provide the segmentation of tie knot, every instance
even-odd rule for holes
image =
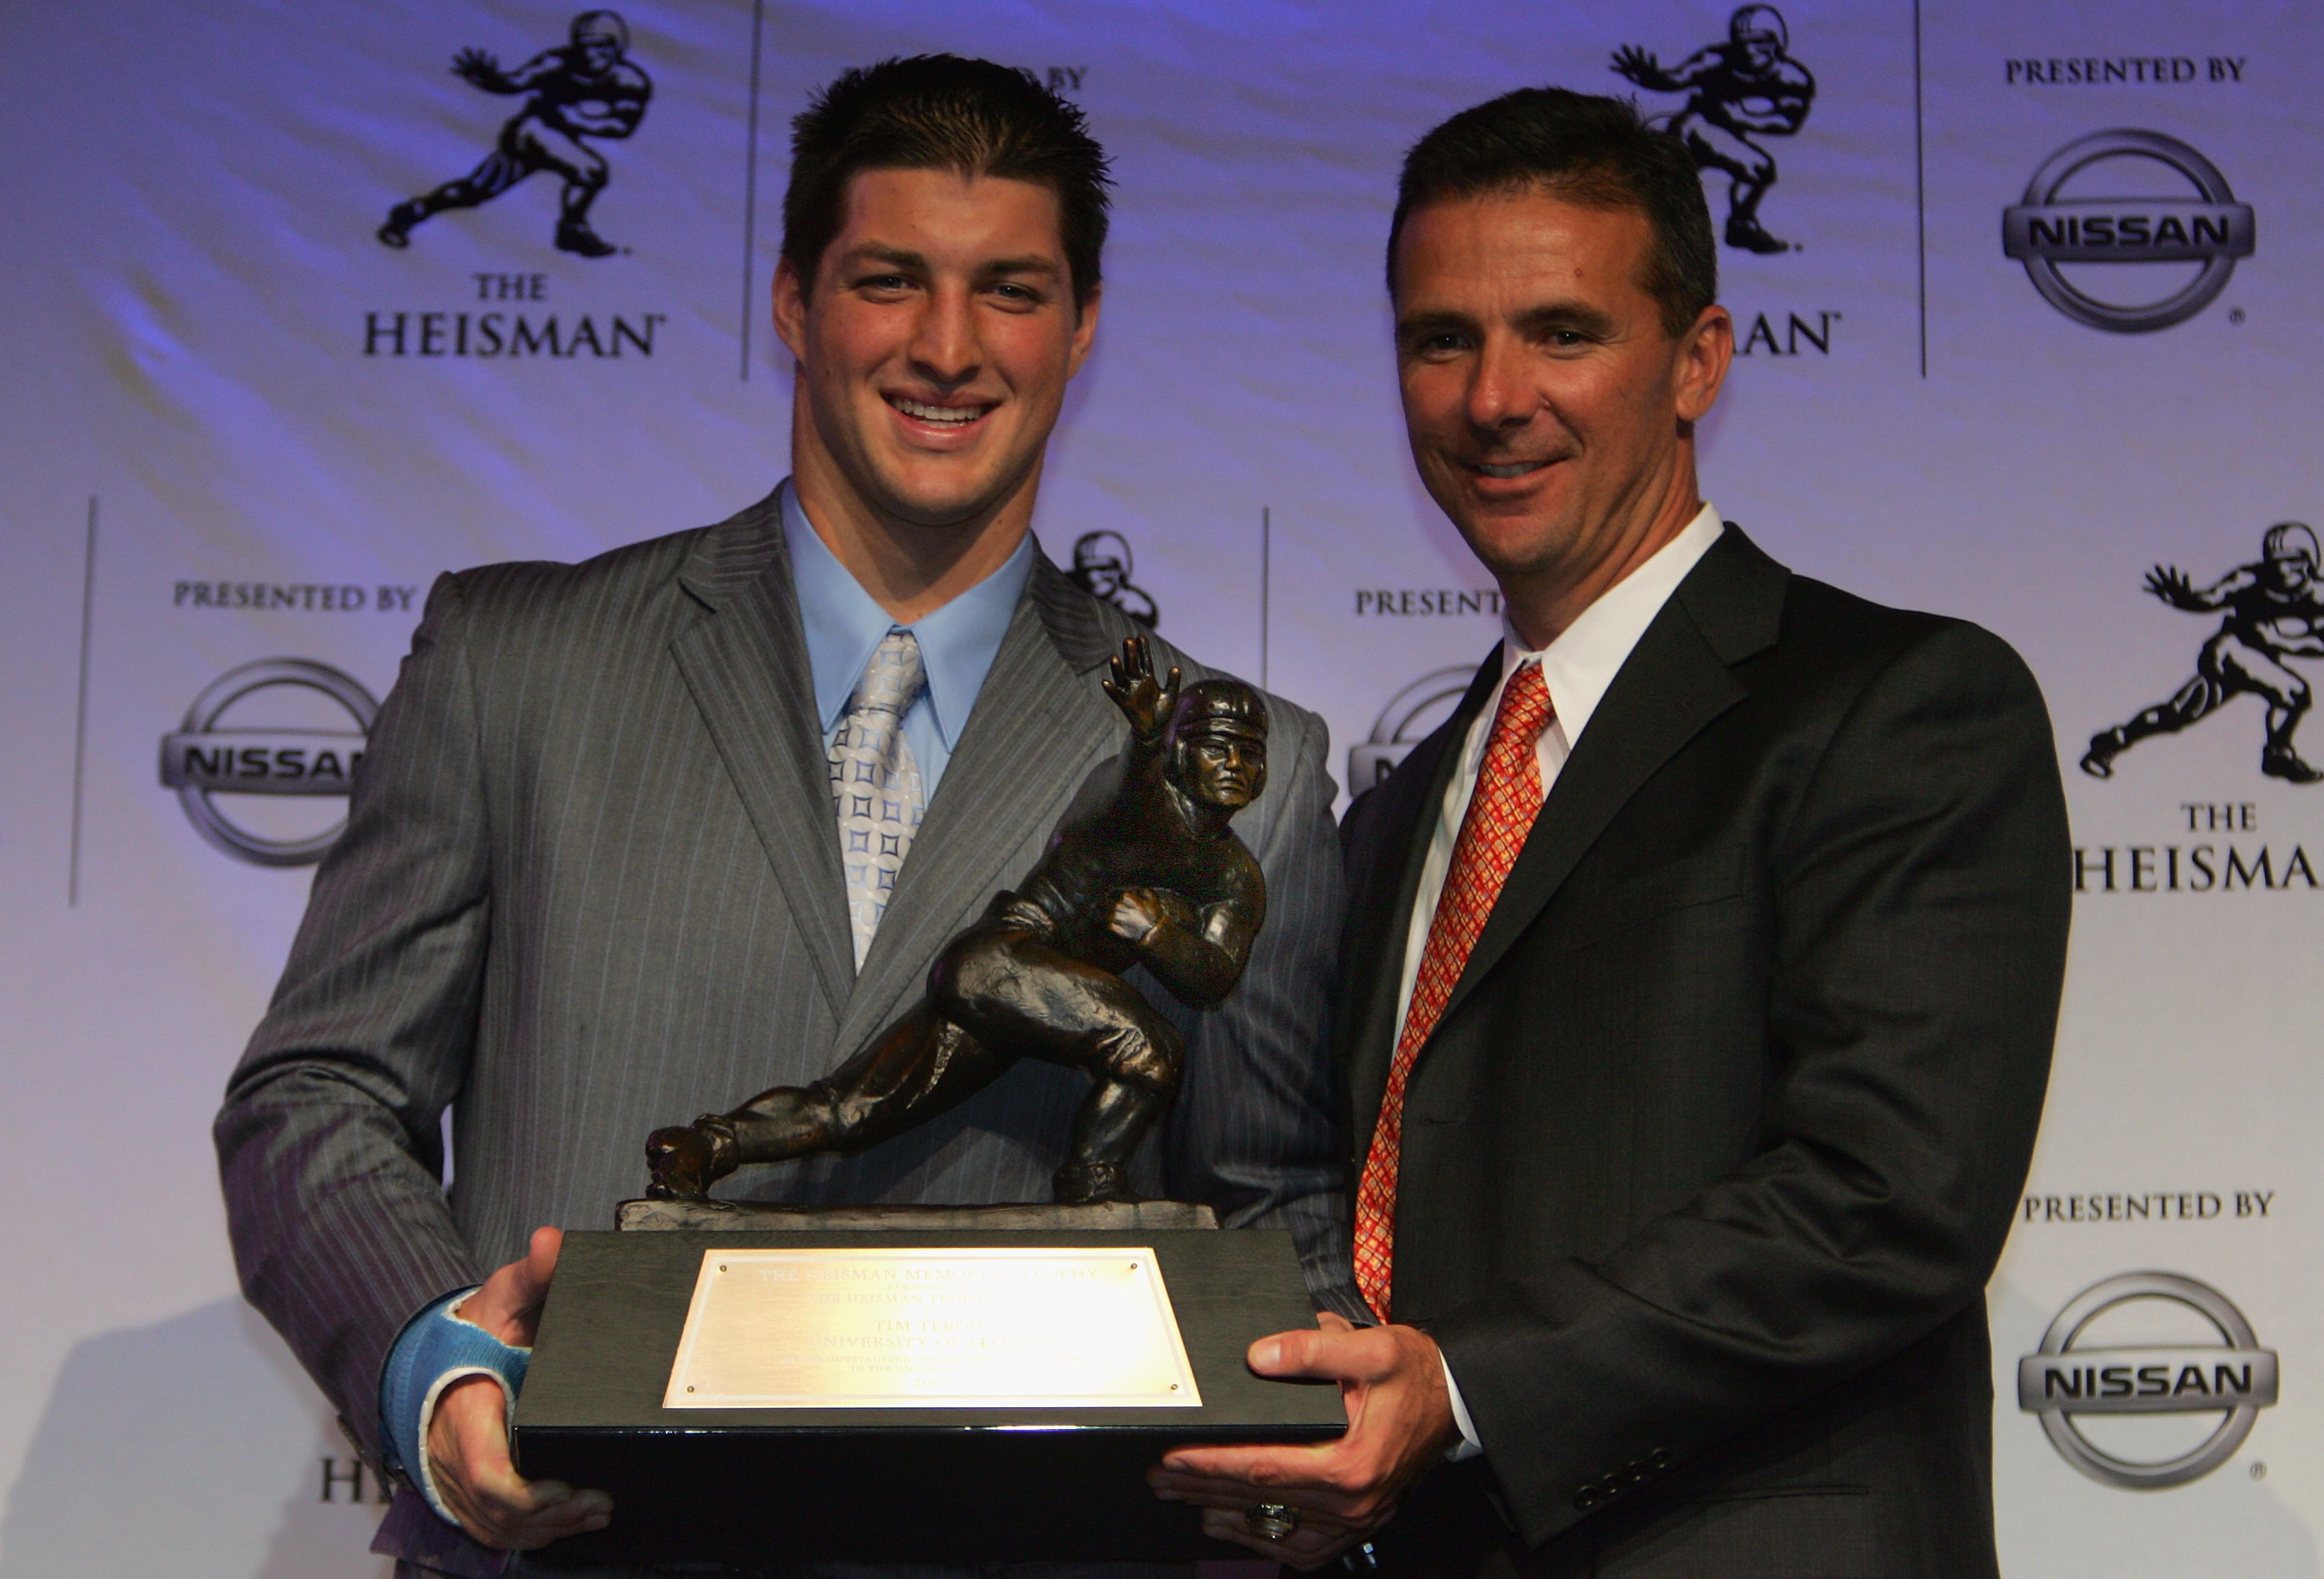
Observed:
[[[877,710],[901,716],[918,697],[925,683],[922,655],[914,633],[907,630],[891,630],[881,642],[860,679],[851,704],[851,711]]]
[[[1528,660],[1509,678],[1501,696],[1493,733],[1496,736],[1518,733],[1527,743],[1538,738],[1554,713],[1538,660]]]

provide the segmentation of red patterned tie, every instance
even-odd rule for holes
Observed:
[[[1457,839],[1415,981],[1411,1002],[1391,1063],[1376,1126],[1356,1196],[1353,1262],[1359,1288],[1375,1313],[1387,1321],[1390,1306],[1396,1203],[1405,1092],[1416,1055],[1434,1029],[1545,799],[1536,746],[1554,713],[1537,662],[1527,662],[1512,676],[1504,688],[1472,795]]]

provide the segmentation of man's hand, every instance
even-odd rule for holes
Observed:
[[[1246,1362],[1261,1377],[1333,1380],[1339,1382],[1350,1427],[1338,1442],[1319,1445],[1190,1447],[1171,1451],[1147,1477],[1158,1497],[1199,1505],[1205,1532],[1305,1570],[1317,1568],[1360,1544],[1390,1519],[1403,1492],[1459,1440],[1438,1348],[1427,1335],[1408,1325],[1359,1329],[1335,1314],[1321,1313],[1316,1332],[1293,1331],[1261,1339],[1250,1346]],[[1298,1510],[1298,1528],[1282,1539],[1270,1540],[1252,1530],[1247,1512],[1259,1503],[1277,1503]]]
[[[601,1491],[579,1491],[556,1481],[528,1482],[514,1471],[509,1454],[503,1393],[493,1377],[464,1377],[439,1395],[428,1428],[426,1448],[438,1495],[467,1533],[492,1549],[531,1550],[565,1537],[605,1527],[612,1499]],[[561,1246],[561,1231],[545,1226],[533,1233],[526,1257],[499,1269],[454,1314],[514,1346],[530,1345]]]

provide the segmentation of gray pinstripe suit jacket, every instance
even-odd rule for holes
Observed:
[[[1133,625],[1040,557],[925,820],[861,975],[853,962],[824,748],[774,496],[718,525],[629,547],[579,565],[504,564],[440,577],[358,774],[348,827],[322,866],[284,977],[232,1081],[215,1131],[241,1280],[375,1458],[377,1380],[388,1348],[415,1310],[520,1253],[534,1225],[608,1228],[616,1201],[642,1193],[648,1130],[823,1074],[917,998],[936,950],[1031,865],[1074,793],[1120,751],[1125,729],[1097,679]],[[1293,1229],[1318,1290],[1348,1288],[1345,1214],[1323,1029],[1342,890],[1321,720],[1272,699],[1271,786],[1236,824],[1266,870],[1270,911],[1243,982],[1223,1011],[1195,1016],[1147,986],[1189,1035],[1182,1094],[1139,1163],[1148,1190],[1213,1204],[1226,1224]],[[961,1204],[1046,1199],[1086,1076],[1028,1060],[953,1113],[861,1156],[746,1171],[741,1192],[787,1202]],[[439,1114],[452,1107],[456,1181],[440,1189]],[[1157,661],[1208,672],[1157,642]]]

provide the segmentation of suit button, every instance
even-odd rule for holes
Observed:
[[[1600,1499],[1598,1488],[1594,1485],[1586,1484],[1574,1492],[1573,1506],[1580,1511],[1587,1512],[1595,1507]]]
[[[1668,1450],[1659,1448],[1653,1451],[1648,1456],[1646,1462],[1649,1468],[1655,1471],[1667,1470],[1672,1463],[1672,1456]]]

